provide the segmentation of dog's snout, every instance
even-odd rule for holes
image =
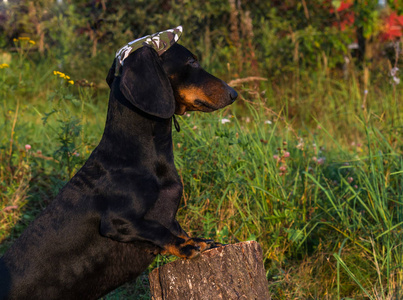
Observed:
[[[235,101],[238,96],[238,94],[233,88],[229,87],[229,91],[230,97],[232,101]]]

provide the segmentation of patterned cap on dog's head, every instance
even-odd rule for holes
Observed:
[[[157,51],[158,55],[160,55],[170,48],[172,45],[178,41],[183,31],[182,25],[178,27],[155,33],[135,40],[130,42],[124,47],[117,51],[116,56],[116,68],[115,75],[118,76],[120,67],[124,65],[124,60],[132,53],[136,50],[146,45],[150,46]]]

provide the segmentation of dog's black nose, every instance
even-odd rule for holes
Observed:
[[[235,101],[238,96],[237,92],[233,89],[234,88],[229,87],[230,95],[231,100],[234,101]]]

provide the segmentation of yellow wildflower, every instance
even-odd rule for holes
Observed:
[[[35,41],[31,40],[29,40],[29,43],[33,45],[37,44],[36,43]]]
[[[61,78],[62,78],[67,81],[69,81],[67,82],[73,85],[74,83],[74,81],[69,79],[71,79],[71,77],[67,75],[66,74],[59,71],[53,71],[53,74],[60,77]]]
[[[9,68],[9,65],[5,63],[1,64],[0,65],[0,69]]]
[[[17,42],[18,40],[19,39],[13,38],[13,42]]]
[[[29,41],[31,39],[28,37],[20,37],[17,39],[21,40],[25,40]]]

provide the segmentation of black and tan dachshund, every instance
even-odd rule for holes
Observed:
[[[182,258],[192,258],[215,244],[211,241],[199,238],[190,238],[175,219],[182,192],[182,185],[174,164],[172,133],[172,118],[174,114],[182,114],[186,111],[199,111],[210,112],[233,103],[237,96],[236,92],[224,82],[203,70],[194,55],[183,46],[175,44],[160,57],[152,47],[144,46],[126,58],[119,77],[114,75],[115,65],[110,70],[107,81],[111,88],[106,124],[102,139],[84,165],[66,185],[50,205],[22,234],[0,260],[0,299],[96,299],[126,282],[135,278],[146,269],[158,253],[175,255]]]

